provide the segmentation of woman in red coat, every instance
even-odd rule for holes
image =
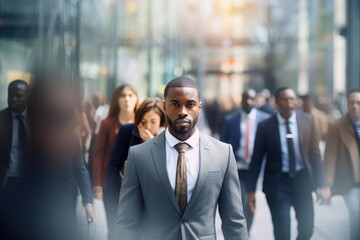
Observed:
[[[135,114],[139,103],[138,94],[130,85],[124,84],[115,89],[112,95],[108,117],[103,120],[96,140],[93,167],[93,177],[94,197],[97,199],[102,200],[103,196],[103,189],[108,168],[108,163],[114,144],[116,135],[123,124],[133,123],[135,119]]]

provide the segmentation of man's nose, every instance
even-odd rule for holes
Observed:
[[[183,117],[188,115],[187,110],[185,106],[182,106],[179,113],[180,114],[178,115]]]

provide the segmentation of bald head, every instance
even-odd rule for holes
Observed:
[[[198,99],[200,99],[200,90],[198,86],[195,81],[187,77],[181,76],[182,77],[178,77],[170,81],[166,86],[164,92],[164,98],[166,99],[170,88],[191,88],[196,89],[196,90],[198,94]]]

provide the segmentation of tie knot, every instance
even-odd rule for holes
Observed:
[[[181,142],[177,144],[173,147],[177,150],[178,153],[185,153],[186,150],[189,149],[190,146],[186,143],[182,142]]]

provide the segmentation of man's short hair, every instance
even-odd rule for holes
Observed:
[[[360,88],[354,88],[356,89],[352,89],[348,91],[347,96],[347,100],[349,98],[351,94],[356,93],[360,93]]]
[[[18,85],[22,85],[26,86],[27,89],[28,87],[28,83],[25,81],[20,79],[16,79],[18,80],[15,80],[11,82],[10,83],[8,86],[8,91],[12,88]]]
[[[278,100],[279,95],[284,91],[289,90],[287,89],[294,90],[291,88],[286,86],[282,86],[282,87],[277,88],[274,93],[275,99]]]
[[[183,87],[193,88],[197,90],[199,99],[200,99],[200,90],[198,86],[195,81],[187,77],[183,76],[179,77],[178,77],[170,81],[166,86],[164,92],[164,98],[166,99],[168,92],[170,88]]]

